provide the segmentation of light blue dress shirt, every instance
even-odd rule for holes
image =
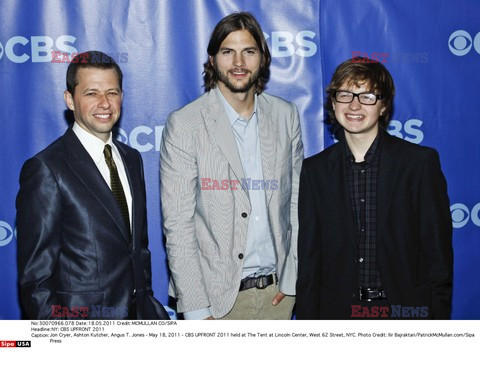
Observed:
[[[232,129],[246,178],[240,184],[250,183],[248,190],[252,210],[250,215],[247,232],[242,278],[253,276],[269,275],[276,272],[276,255],[272,239],[268,216],[264,186],[260,185],[253,187],[252,181],[264,181],[262,166],[257,108],[257,98],[255,94],[254,112],[248,120],[241,117],[226,100],[218,88],[214,89],[224,104]],[[184,318],[188,320],[193,319],[204,319],[211,315],[209,307],[197,310],[184,312]],[[227,178],[218,178],[219,181]]]
[[[249,219],[246,241],[246,248],[242,278],[254,276],[268,275],[276,271],[276,255],[272,240],[267,208],[265,191],[263,185],[254,187],[251,183],[254,181],[264,181],[262,166],[260,140],[258,123],[257,102],[257,96],[255,95],[254,110],[252,116],[247,120],[240,116],[226,100],[218,88],[215,89],[224,104],[229,120],[232,126],[233,132],[237,147],[246,178],[241,184],[250,183],[248,191],[252,210]],[[265,178],[268,180],[272,178]]]

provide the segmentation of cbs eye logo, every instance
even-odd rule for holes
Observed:
[[[477,53],[480,54],[480,31],[472,41],[471,35],[467,32],[463,30],[457,30],[451,34],[448,41],[448,45],[450,50],[454,55],[459,56],[463,56],[469,53],[472,47],[473,46]]]
[[[14,232],[12,228],[7,222],[1,221],[0,222],[0,247],[6,245],[10,243],[14,235]]]
[[[478,203],[470,210],[465,204],[461,203],[454,203],[450,208],[453,228],[461,228],[467,225],[470,219],[473,224],[480,227],[480,203]]]

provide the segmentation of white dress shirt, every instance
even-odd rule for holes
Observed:
[[[132,197],[130,187],[123,162],[117,148],[113,143],[112,138],[112,133],[106,143],[84,129],[75,122],[72,128],[73,131],[96,165],[102,176],[111,190],[110,177],[110,172],[106,163],[104,153],[105,144],[109,144],[112,148],[112,153],[113,159],[116,165],[119,176],[125,195],[129,211],[130,225],[130,230],[132,230]]]

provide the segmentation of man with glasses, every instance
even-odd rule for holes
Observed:
[[[452,228],[446,182],[440,166],[439,157],[435,150],[410,143],[389,135],[386,130],[392,110],[395,88],[391,75],[383,65],[368,59],[356,58],[345,62],[338,66],[327,89],[326,107],[332,126],[332,130],[339,142],[303,162],[300,181],[297,300],[296,311],[297,319],[342,319],[368,317],[421,318],[446,319],[450,318],[453,271]]]

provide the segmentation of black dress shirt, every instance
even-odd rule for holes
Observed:
[[[359,287],[380,288],[381,283],[376,261],[376,210],[377,188],[379,161],[381,146],[381,134],[378,134],[376,138],[366,153],[364,162],[355,162],[355,159],[345,140],[346,155],[348,163],[347,167],[348,177],[348,185],[351,202],[353,210],[357,240],[359,271]]]

